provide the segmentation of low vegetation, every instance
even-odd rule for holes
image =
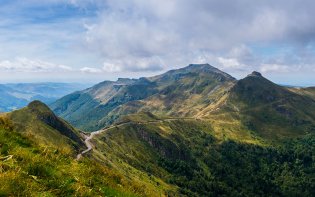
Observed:
[[[39,142],[31,138],[24,132],[15,131],[15,123],[7,116],[0,116],[0,196],[99,196],[135,196],[144,194],[144,190],[140,184],[133,183],[118,173],[88,158],[84,158],[77,162],[74,157],[75,153],[73,149],[53,146]]]
[[[124,126],[115,128],[98,137],[95,141],[97,148],[94,152],[94,156],[115,168],[126,176],[132,176],[146,183],[148,187],[155,187],[167,194],[177,194],[191,196],[298,196],[312,196],[315,190],[314,179],[315,175],[314,170],[315,135],[309,135],[292,140],[286,140],[276,144],[268,144],[258,139],[253,139],[252,143],[243,142],[242,138],[231,140],[232,136],[226,135],[224,139],[218,139],[211,125],[205,122],[189,120],[174,120],[155,123],[143,124],[135,122]]]

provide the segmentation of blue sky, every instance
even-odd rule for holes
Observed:
[[[106,80],[113,80],[119,77],[132,77],[149,76],[161,73],[167,70],[186,66],[191,63],[208,63],[233,75],[238,78],[242,78],[254,70],[260,71],[264,75],[277,83],[295,85],[315,85],[315,18],[313,10],[315,2],[311,0],[303,0],[303,4],[299,0],[285,1],[257,0],[259,1],[243,0],[228,1],[220,0],[175,0],[171,1],[145,0],[29,0],[0,0],[0,83],[51,81],[74,82],[96,82]]]

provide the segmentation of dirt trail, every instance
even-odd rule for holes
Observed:
[[[124,122],[126,123],[122,123],[105,128],[97,131],[91,132],[90,135],[85,138],[84,142],[87,148],[87,149],[78,154],[76,158],[78,160],[85,154],[93,149],[94,146],[93,145],[91,141],[95,136],[96,135],[103,133],[111,129],[118,127],[124,126],[130,124],[135,124],[135,123],[135,122]],[[166,119],[153,121],[143,122],[136,122],[136,125],[137,124],[141,125],[142,124],[160,123],[164,121],[168,121],[185,120],[197,120],[194,118],[170,118]]]

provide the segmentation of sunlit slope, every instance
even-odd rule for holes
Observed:
[[[157,84],[159,90],[158,94],[153,95],[145,99],[127,103],[118,107],[110,114],[112,116],[125,114],[136,113],[142,111],[150,111],[150,112],[160,116],[187,117],[191,117],[195,116],[206,107],[211,104],[215,103],[223,97],[236,81],[233,77],[207,64],[197,65],[193,64],[184,68],[170,71],[164,74],[150,78],[153,81]]]
[[[78,162],[73,157],[71,153],[66,154],[58,148],[50,146],[39,146],[34,140],[24,136],[20,133],[12,129],[12,125],[1,117],[0,122],[0,196],[94,196],[142,196],[145,194],[143,188],[135,183],[130,181],[122,176],[90,159],[84,159]]]
[[[96,146],[92,153],[94,157],[124,174],[146,184],[148,188],[155,187],[162,193],[192,196],[216,196],[220,195],[235,196],[256,196],[262,195],[269,196],[298,195],[310,196],[315,186],[312,181],[314,165],[311,155],[314,151],[314,135],[306,135],[299,139],[282,141],[280,145],[273,145],[265,139],[259,137],[245,129],[237,130],[233,133],[226,131],[223,135],[217,132],[210,120],[185,119],[175,118],[164,119],[148,114],[141,114],[126,116],[117,126],[99,135],[93,142]],[[286,167],[290,162],[290,168]],[[296,159],[300,162],[295,163]]]
[[[306,88],[288,88],[289,90],[301,95],[310,97],[311,98],[314,100],[315,100],[315,87],[308,87]]]
[[[259,73],[254,72],[254,73],[239,81],[236,84],[231,90],[226,100],[213,115],[222,116],[221,120],[225,120],[223,115],[242,122],[240,123],[260,136],[264,138],[276,140],[287,137],[295,137],[315,132],[315,101],[308,97],[289,91],[284,87],[275,84],[265,78]]]
[[[50,106],[56,114],[62,117],[78,128],[86,130],[96,130],[105,126],[101,122],[100,124],[100,120],[107,115],[107,114],[118,106],[130,101],[142,99],[156,92],[154,83],[151,82],[144,78],[142,78],[138,80],[124,79],[120,79],[115,82],[107,81],[103,82],[83,91],[73,93],[62,98],[58,100]],[[112,122],[112,120],[108,120],[108,122]]]
[[[301,136],[315,131],[315,102],[310,96],[298,94],[274,83],[265,78],[260,73],[254,72],[245,78],[238,81],[229,80],[225,83],[217,83],[213,81],[206,86],[198,98],[189,92],[189,88],[183,88],[178,94],[182,96],[173,96],[169,98],[171,103],[172,98],[180,98],[184,95],[193,95],[173,103],[166,109],[165,104],[169,99],[165,100],[158,95],[154,95],[146,99],[122,105],[112,112],[113,116],[124,114],[138,113],[142,111],[147,111],[161,117],[170,117],[179,118],[188,117],[211,122],[213,128],[218,136],[229,136],[235,139],[241,138],[250,143],[254,138],[243,138],[247,134],[263,139],[276,141],[281,139]],[[209,79],[209,77],[199,77],[205,79]],[[310,93],[312,88],[306,89]],[[178,87],[185,83],[180,82]],[[216,88],[208,90],[211,86]],[[175,86],[172,91],[176,92]],[[182,78],[187,80],[187,76]]]
[[[66,122],[58,117],[44,104],[39,101],[33,101],[26,107],[22,109],[0,115],[3,118],[11,122],[13,129],[18,132],[36,142],[41,145],[46,146],[46,145],[56,147],[60,149],[64,149],[65,151],[78,150],[84,147],[84,144],[82,140],[79,136],[79,132]]]
[[[36,101],[29,104],[26,108],[10,113],[0,115],[0,196],[149,196],[154,192],[146,189],[141,185],[128,178],[124,177],[119,173],[94,161],[85,157],[78,161],[75,159],[78,151],[85,148],[76,130],[66,122],[56,116],[42,103]]]
[[[53,111],[74,125],[82,129],[89,130],[95,130],[111,124],[124,115],[135,113],[142,111],[149,111],[155,114],[163,116],[179,116],[184,117],[193,116],[210,104],[214,103],[226,94],[226,93],[236,81],[233,77],[207,64],[193,64],[183,68],[170,71],[158,76],[147,78],[141,78],[137,80],[125,79],[120,79],[115,82],[104,82],[99,84],[84,91],[74,93],[63,98],[51,105]]]

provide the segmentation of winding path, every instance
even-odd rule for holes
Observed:
[[[93,148],[93,143],[92,145],[91,141],[95,135],[105,132],[110,129],[120,126],[127,125],[125,124],[129,124],[132,122],[128,122],[126,123],[122,123],[118,125],[111,126],[97,131],[91,132],[89,136],[86,136],[85,141],[84,139],[85,146],[86,144],[87,149],[78,154],[76,159],[78,160],[86,153],[92,150]]]
[[[94,137],[94,136],[102,133],[114,128],[124,126],[130,124],[135,124],[135,123],[140,125],[143,124],[156,123],[160,123],[166,121],[183,120],[197,120],[197,118],[170,118],[166,119],[153,121],[141,122],[128,122],[122,123],[105,128],[97,131],[91,132],[89,136],[83,135],[86,136],[86,137],[84,141],[85,145],[86,145],[87,149],[78,154],[76,158],[78,160],[85,154],[93,149],[94,146],[93,145],[91,141]]]

